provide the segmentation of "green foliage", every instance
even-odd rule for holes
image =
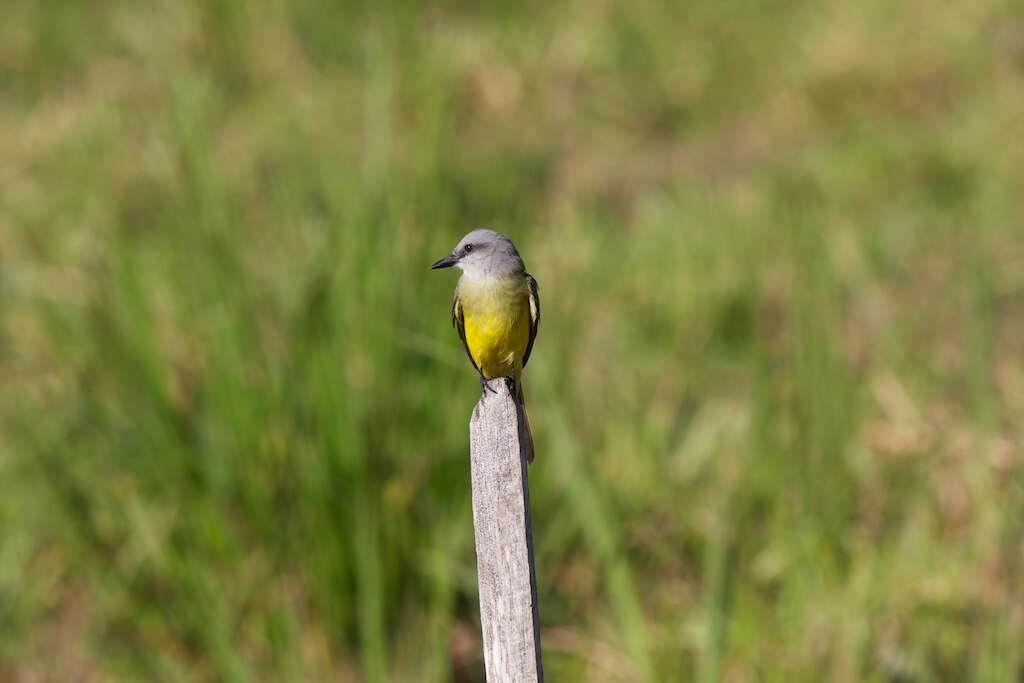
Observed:
[[[479,388],[447,320],[453,277],[426,269],[471,227],[491,225],[512,235],[541,286],[545,317],[525,382],[539,456],[530,470],[546,667],[550,681],[1012,681],[1021,677],[1024,359],[1024,243],[1021,223],[1024,15],[1010,3],[664,3],[439,3],[12,1],[0,5],[0,566],[0,680],[482,681],[467,461],[467,419]]]

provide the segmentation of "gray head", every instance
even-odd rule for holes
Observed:
[[[455,266],[471,277],[498,277],[526,272],[524,264],[511,240],[498,232],[488,229],[478,229],[472,231],[462,238],[451,254],[432,264],[431,268],[435,269]]]

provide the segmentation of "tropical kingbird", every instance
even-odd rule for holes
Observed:
[[[526,271],[523,261],[511,240],[504,235],[488,229],[478,229],[467,234],[456,246],[452,253],[431,265],[432,270],[455,266],[463,272],[456,286],[452,306],[452,322],[474,367],[480,375],[481,386],[486,390],[486,380],[498,377],[512,377],[515,385],[523,438],[523,447],[528,463],[534,459],[533,438],[526,413],[522,383],[522,372],[531,354],[540,318],[540,304],[537,281]]]

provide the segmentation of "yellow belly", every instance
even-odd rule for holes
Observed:
[[[529,300],[525,281],[510,280],[473,283],[460,282],[459,294],[463,311],[466,342],[474,361],[486,378],[514,375],[518,377],[522,364],[522,358],[529,340]]]

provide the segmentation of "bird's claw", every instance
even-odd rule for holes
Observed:
[[[481,374],[479,379],[482,393],[490,392],[496,394],[497,390],[490,386],[489,381]],[[515,396],[517,392],[515,378],[512,376],[507,376],[502,378],[505,382],[511,395]]]

